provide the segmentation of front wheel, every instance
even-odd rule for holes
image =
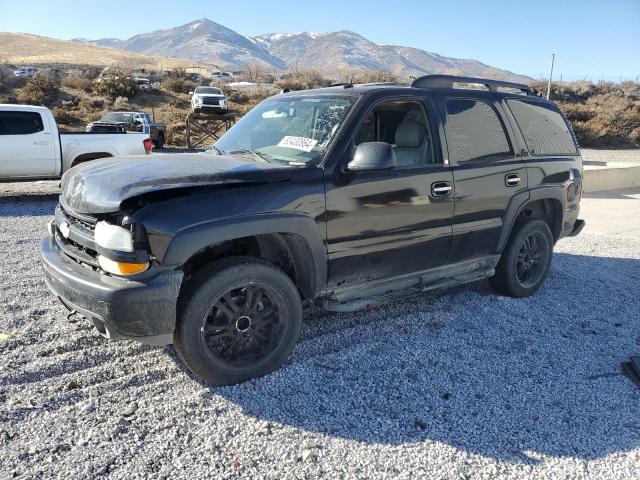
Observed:
[[[553,250],[553,237],[549,226],[543,220],[530,220],[520,226],[518,230],[513,233],[507,245],[497,266],[495,275],[489,279],[491,286],[499,293],[515,297],[525,297],[533,294],[542,286],[550,268]]]
[[[174,343],[178,354],[191,371],[209,383],[216,385],[230,385],[267,374],[281,366],[287,359],[295,346],[302,323],[302,310],[300,297],[294,284],[283,272],[273,265],[258,259],[247,257],[236,257],[217,262],[197,273],[190,282],[181,298],[180,312],[174,338]]]

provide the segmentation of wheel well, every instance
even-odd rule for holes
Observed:
[[[190,257],[183,267],[186,281],[199,270],[215,261],[232,256],[249,256],[262,259],[279,267],[295,284],[304,299],[314,298],[316,290],[315,268],[311,249],[305,240],[299,235],[286,233],[274,233],[245,237],[231,240],[208,246]]]
[[[526,203],[520,210],[517,217],[512,232],[518,231],[519,226],[529,219],[539,219],[545,221],[549,226],[554,238],[554,242],[558,240],[561,232],[562,222],[562,206],[559,200],[553,199],[543,199]]]
[[[89,153],[80,155],[74,159],[71,165],[72,167],[84,162],[97,159],[111,157],[113,156],[109,153],[105,152],[93,152]]]

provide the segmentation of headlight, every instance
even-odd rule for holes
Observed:
[[[96,225],[94,233],[95,241],[97,245],[106,249],[127,252],[133,252],[133,242],[132,233],[128,230],[122,227],[112,225],[104,221],[99,221]]]
[[[226,105],[226,101],[227,103],[226,99],[221,99],[219,103],[221,104],[219,105]]]
[[[195,101],[197,104],[201,104],[203,100],[202,99],[201,97],[196,97]]]

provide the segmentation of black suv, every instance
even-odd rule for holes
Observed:
[[[292,352],[301,327],[303,301],[311,301],[333,311],[353,310],[433,289],[486,278],[502,294],[523,298],[539,289],[547,275],[555,242],[564,236],[578,234],[585,223],[578,218],[583,163],[571,127],[554,104],[535,95],[526,85],[463,77],[433,75],[416,79],[410,87],[391,84],[345,85],[273,96],[252,109],[206,153],[132,157],[125,162],[111,159],[98,160],[75,167],[63,176],[60,202],[40,250],[47,284],[67,307],[90,320],[101,334],[112,339],[132,339],[154,345],[173,343],[182,359],[194,373],[212,384],[231,384],[270,372],[283,364]]]

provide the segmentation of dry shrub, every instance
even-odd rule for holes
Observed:
[[[67,125],[67,126],[76,124],[81,123],[81,119],[79,118],[72,112],[68,108],[62,107],[57,107],[52,109],[52,112],[56,121],[60,125]]]
[[[110,69],[95,83],[95,91],[100,94],[108,97],[114,99],[118,97],[129,97],[133,96],[137,93],[138,89],[136,84],[131,77],[131,72],[123,69],[116,68]]]
[[[551,99],[557,103],[572,124],[581,145],[585,147],[625,147],[637,145],[640,141],[640,84],[633,82],[627,82],[616,84],[609,82],[603,82],[593,83],[585,80],[574,82],[557,82],[552,84]],[[532,87],[542,94],[546,93],[546,82],[533,82]]]
[[[162,84],[163,87],[172,92],[177,93],[187,94],[195,89],[196,85],[194,82],[189,79],[185,78],[167,78]]]
[[[93,80],[97,79],[100,74],[102,70],[101,68],[92,66],[89,66],[84,69],[82,73],[82,77],[87,78],[85,79]]]
[[[288,91],[294,91],[303,90],[308,88],[306,84],[300,79],[289,78],[291,79],[280,80],[274,84],[279,88]]]
[[[398,77],[393,73],[382,70],[376,71],[363,71],[355,72],[353,76],[352,83],[364,84],[369,83],[380,83],[391,82],[395,83],[398,82]]]
[[[83,76],[76,75],[70,76],[63,78],[62,85],[68,88],[79,90],[83,91],[87,93],[92,93],[94,86],[92,80]]]
[[[49,74],[39,73],[29,79],[21,89],[17,99],[21,103],[36,105],[52,106],[58,99],[60,92],[60,87],[58,82]]]
[[[197,85],[191,79],[184,69],[176,69],[168,73],[168,77],[162,82],[162,86],[166,89],[175,93],[181,93],[185,94],[194,90]]]
[[[184,122],[173,122],[166,125],[165,136],[165,140],[167,145],[178,146],[186,146],[186,126]]]
[[[91,111],[98,110],[102,110],[109,102],[110,104],[109,100],[103,97],[98,97],[93,96],[89,97],[85,97],[80,100],[80,107],[84,110]]]
[[[130,110],[131,108],[129,103],[129,99],[127,97],[119,96],[114,100],[113,105],[113,109],[116,110]]]
[[[331,79],[325,76],[320,70],[308,69],[306,70],[302,70],[296,73],[292,73],[290,78],[278,81],[275,84],[278,88],[293,91],[326,87],[334,83]]]

